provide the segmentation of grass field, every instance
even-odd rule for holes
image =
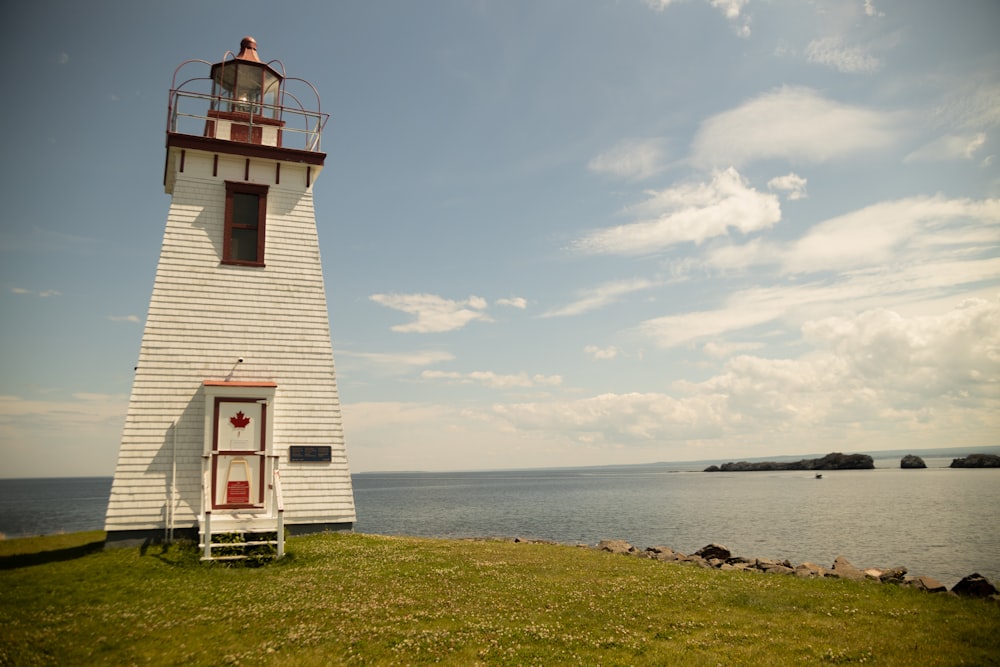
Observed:
[[[560,545],[329,534],[289,539],[287,559],[256,569],[201,563],[193,547],[98,550],[102,533],[0,541],[0,665],[170,664],[233,665],[429,664],[732,665],[836,664],[917,665],[1000,665],[1000,604],[938,595],[878,583],[711,570]]]

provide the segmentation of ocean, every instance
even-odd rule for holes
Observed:
[[[640,549],[661,544],[689,554],[710,543],[725,544],[735,555],[787,559],[795,563],[809,561],[828,566],[841,554],[858,567],[906,566],[912,574],[933,576],[949,586],[974,571],[1000,584],[1000,469],[948,469],[951,458],[925,458],[928,469],[900,470],[899,459],[876,459],[875,470],[824,471],[822,479],[803,471],[704,473],[699,466],[673,464],[476,472],[361,473],[353,476],[358,521],[354,530],[365,533],[443,537],[516,537],[592,545],[603,539],[625,539]],[[0,532],[9,537],[102,529],[111,477],[0,480]]]

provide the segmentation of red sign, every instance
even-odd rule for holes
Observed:
[[[226,496],[226,504],[250,504],[250,482],[247,480],[234,480],[227,483]]]

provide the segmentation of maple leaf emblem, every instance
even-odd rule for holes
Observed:
[[[230,421],[233,426],[238,429],[242,429],[246,427],[251,421],[250,417],[244,415],[243,411],[238,411],[236,415],[230,418]]]

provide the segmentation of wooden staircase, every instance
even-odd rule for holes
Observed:
[[[208,488],[203,489],[204,519],[199,526],[199,548],[202,552],[201,561],[225,561],[244,560],[250,557],[245,551],[248,547],[255,547],[268,545],[275,547],[277,559],[284,557],[284,509],[279,470],[274,470],[271,488],[273,492],[272,505],[274,516],[265,516],[239,517],[227,512],[222,516],[213,516]],[[234,535],[240,539],[233,541],[215,541],[215,536]],[[241,550],[245,553],[217,555],[212,550],[224,550]],[[275,533],[275,539],[252,539],[268,533]]]

